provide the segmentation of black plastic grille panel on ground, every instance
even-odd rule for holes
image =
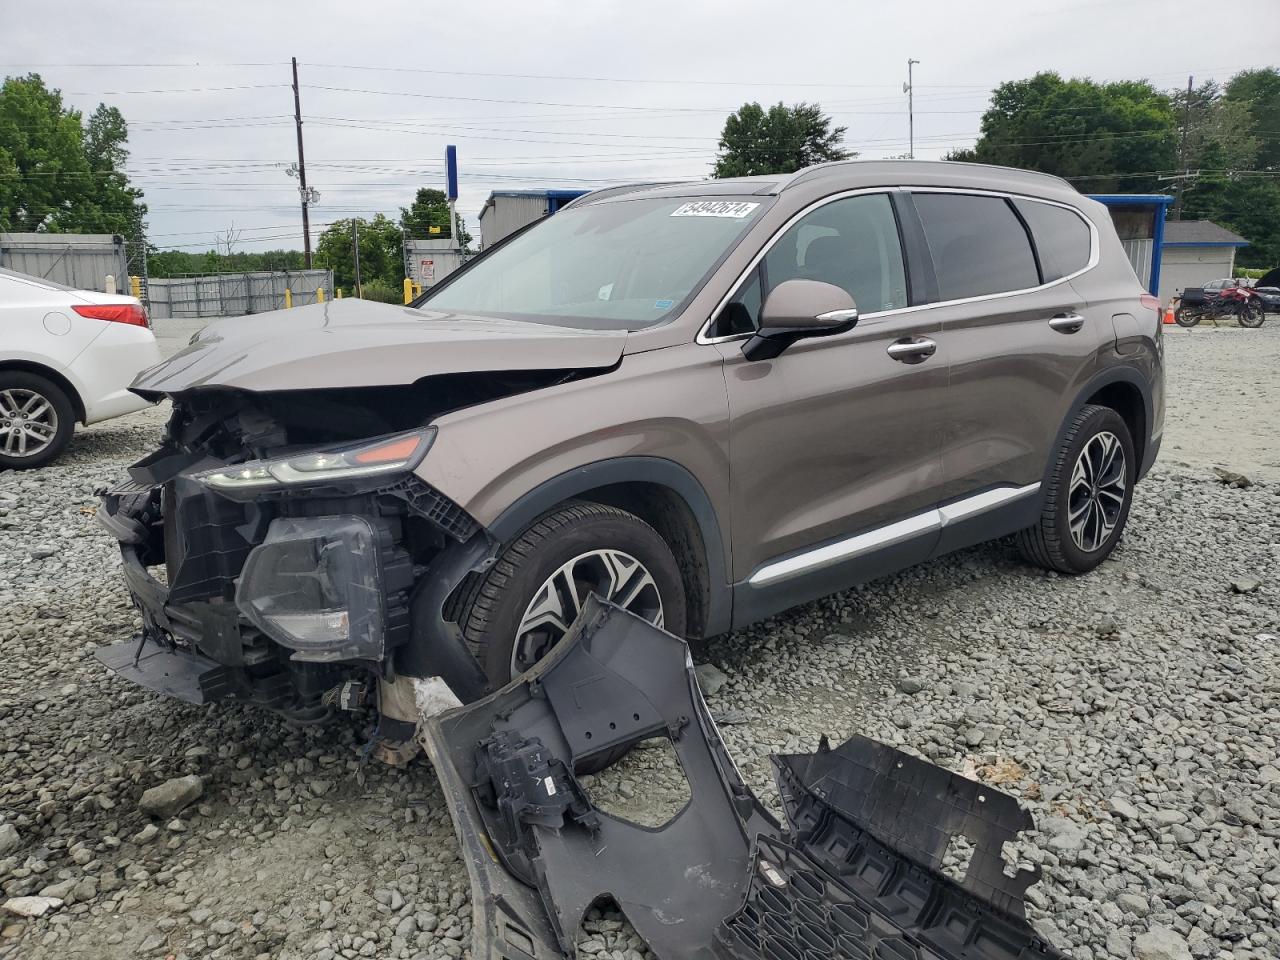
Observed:
[[[981,957],[985,960],[1055,960],[1063,955],[1044,941],[1025,919],[1023,895],[1039,875],[1034,869],[1006,875],[1001,848],[1034,823],[1012,797],[883,744],[856,735],[833,750],[824,742],[816,753],[773,758],[793,842],[807,863],[900,934],[892,949],[919,948],[921,958]],[[941,870],[946,851],[956,837],[965,837],[973,851],[966,874],[958,881]]]
[[[745,905],[738,913],[727,919],[718,933],[716,951],[724,957],[779,960],[942,960],[942,956],[903,936],[902,929],[878,914],[871,906],[795,848],[784,842],[761,836],[754,857],[754,872]]]

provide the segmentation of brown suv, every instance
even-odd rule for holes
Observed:
[[[409,677],[442,676],[464,700],[505,682],[538,660],[564,633],[591,591],[687,637],[718,633],[822,595],[980,541],[1016,532],[1028,559],[1060,572],[1087,572],[1109,554],[1123,531],[1134,485],[1156,458],[1162,427],[1162,353],[1157,303],[1142,291],[1105,209],[1054,177],[988,166],[893,161],[836,163],[781,176],[603,189],[478,256],[410,307],[346,300],[213,323],[178,355],[140,375],[135,391],[174,402],[165,444],[106,495],[101,517],[123,545],[125,575],[143,617],[142,637],[101,651],[103,662],[143,684],[196,702],[235,696],[308,720],[378,689],[385,733],[413,717]]]

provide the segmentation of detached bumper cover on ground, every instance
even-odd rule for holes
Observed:
[[[663,960],[709,957],[793,960],[844,957],[854,960],[1036,960],[1063,956],[1035,933],[1024,917],[1023,896],[1037,874],[1004,875],[1001,846],[1033,823],[1012,798],[872,740],[856,737],[837,748],[774,759],[788,826],[778,825],[747,788],[728,755],[699,691],[684,642],[593,597],[567,639],[542,663],[496,694],[428,721],[423,736],[448,800],[472,884],[474,958],[554,958],[573,956],[579,925],[593,902],[613,898],[651,949]],[[572,771],[606,762],[627,747],[656,735],[669,737],[689,785],[691,801],[658,830],[639,826],[597,810]],[[957,883],[941,873],[944,852],[959,834],[973,846],[968,873]]]

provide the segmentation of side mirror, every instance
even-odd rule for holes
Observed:
[[[839,334],[853,328],[858,320],[858,312],[852,297],[842,288],[832,284],[808,279],[791,279],[780,284],[770,292],[761,308],[759,329],[743,344],[742,351],[748,361],[774,359],[792,344],[801,339]]]

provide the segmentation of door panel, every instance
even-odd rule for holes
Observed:
[[[950,362],[949,414],[943,430],[941,453],[945,475],[943,500],[962,498],[997,486],[1027,486],[1042,479],[1065,410],[1092,369],[1102,337],[1111,337],[1110,315],[1096,316],[1065,277],[1090,263],[1091,228],[1079,214],[1063,206],[996,195],[945,191],[913,191],[911,201],[921,221],[941,303],[932,310],[940,323]]]
[[[1053,443],[1069,404],[1092,370],[1102,336],[1111,334],[1109,317],[1097,317],[1066,282],[1045,289],[1002,298],[935,308],[950,357],[950,414],[943,434],[941,450],[946,477],[943,499],[953,499],[997,485],[1022,486],[1040,481],[1046,468]],[[1066,315],[1079,315],[1085,322],[1074,332],[1052,328],[1049,320]]]
[[[799,341],[774,360],[748,362],[741,353],[741,341],[720,342],[729,401],[734,580],[744,580],[765,562],[897,521],[935,505],[942,479],[938,444],[947,387],[947,351],[936,339],[940,324],[928,311],[897,312],[908,306],[908,275],[895,208],[887,192],[840,197],[815,208],[778,236],[721,316],[719,329],[735,335],[757,327],[760,305],[777,284],[799,277],[835,284],[849,292],[864,317],[853,330],[837,336]],[[897,550],[923,560],[936,536],[923,534]],[[841,571],[833,567],[825,575],[836,588]]]
[[[742,580],[765,561],[827,541],[884,525],[932,507],[938,500],[943,479],[939,443],[947,409],[947,350],[931,311],[867,319],[845,335],[798,343],[773,361],[747,362],[737,341],[717,345],[724,355],[731,421],[730,453],[734,580]],[[928,360],[910,364],[889,358],[888,346],[911,337],[929,337],[939,346]],[[920,537],[906,563],[927,558],[935,537]]]

